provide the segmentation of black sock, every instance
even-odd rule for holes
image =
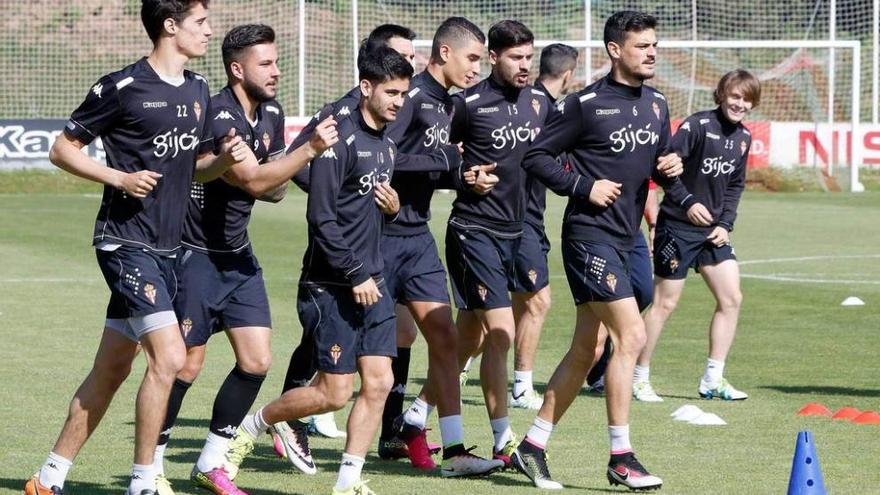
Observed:
[[[156,445],[164,445],[168,443],[171,431],[176,421],[184,398],[188,390],[192,384],[176,378],[172,386],[167,406],[166,415],[158,441]]]
[[[314,337],[313,332],[308,332],[304,331],[299,345],[292,353],[283,386],[282,394],[292,389],[307,386],[314,376],[317,370],[313,359],[314,353]]]
[[[380,440],[388,440],[396,434],[393,427],[394,420],[403,413],[403,404],[405,397],[405,389],[408,377],[411,349],[398,347],[397,350],[397,357],[392,360],[392,370],[394,378],[394,384],[386,400],[382,418],[382,428],[380,436]]]
[[[265,379],[265,375],[257,375],[244,372],[236,365],[228,375],[220,388],[214,401],[210,429],[211,433],[227,438],[231,438],[253,404]]]

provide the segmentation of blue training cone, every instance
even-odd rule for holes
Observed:
[[[798,433],[787,495],[826,495],[826,491],[818,457],[815,446],[812,433],[808,431],[802,431]]]

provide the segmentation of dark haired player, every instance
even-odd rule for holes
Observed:
[[[172,267],[180,246],[188,193],[193,177],[207,181],[223,173],[235,159],[243,159],[246,147],[239,137],[223,137],[219,157],[211,153],[214,139],[208,122],[210,109],[209,88],[204,78],[183,68],[190,59],[204,56],[211,33],[207,18],[207,1],[144,0],[140,16],[154,47],[148,56],[120,70],[99,78],[50,150],[51,162],[73,174],[105,185],[93,239],[100,268],[111,291],[102,338],[91,372],[74,395],[64,427],[44,466],[25,486],[26,495],[59,495],[74,458],[99,423],[120,385],[126,380],[139,347],[146,353],[147,367],[136,401],[134,463],[127,493],[131,495],[155,495],[153,456],[172,382],[185,361],[185,348],[171,302],[177,289]],[[107,152],[107,167],[79,151],[99,136]]]
[[[553,429],[577,395],[595,356],[600,325],[605,324],[615,347],[606,371],[606,399],[610,448],[607,478],[613,484],[622,484],[632,489],[660,488],[663,480],[650,474],[634,456],[629,437],[629,408],[632,397],[632,379],[635,360],[645,342],[645,331],[630,282],[628,260],[643,211],[651,175],[666,189],[671,201],[682,201],[686,194],[680,182],[668,179],[661,172],[681,161],[675,154],[668,154],[669,120],[665,96],[643,83],[654,75],[656,51],[655,18],[641,12],[624,11],[613,14],[606,22],[604,40],[612,65],[611,74],[564,99],[524,159],[524,167],[557,193],[570,196],[563,224],[563,259],[571,291],[577,305],[577,321],[572,345],[550,380],[541,409],[530,430],[513,455],[513,464],[539,487],[559,489],[563,486],[551,479],[544,450]],[[567,173],[554,157],[567,152],[572,171]]]
[[[742,297],[739,280],[739,269],[729,235],[733,228],[739,202],[745,183],[746,167],[752,137],[742,122],[748,112],[760,103],[760,83],[756,77],[744,70],[735,70],[724,75],[718,83],[714,96],[718,107],[713,110],[699,112],[687,118],[672,139],[672,148],[686,162],[682,181],[692,195],[683,203],[677,203],[665,198],[661,205],[655,248],[654,265],[656,279],[654,303],[645,316],[647,343],[637,363],[647,373],[652,355],[664,324],[676,306],[684,287],[688,269],[692,267],[700,273],[716,300],[716,305],[709,329],[709,353],[704,373],[698,385],[698,394],[705,399],[744,400],[748,395],[732,386],[723,376],[725,361],[734,340]],[[643,380],[650,387],[647,377]]]
[[[346,442],[334,494],[355,495],[372,493],[360,476],[365,456],[378,428],[382,410],[392,382],[391,359],[396,353],[393,303],[385,286],[380,246],[385,214],[394,217],[399,212],[399,203],[389,184],[398,154],[395,143],[385,135],[386,125],[395,120],[409,86],[413,67],[398,53],[386,46],[362,56],[358,63],[363,97],[355,112],[338,126],[340,141],[314,160],[311,169],[312,180],[308,200],[309,243],[304,259],[297,305],[304,332],[314,332],[314,350],[318,373],[311,385],[292,389],[244,419],[236,435],[251,442],[272,424],[341,409],[351,398],[356,371],[361,377],[361,387],[349,417]]]
[[[484,327],[486,332],[481,368],[481,382],[494,439],[493,457],[509,463],[509,456],[516,446],[509,422],[507,407],[507,354],[514,338],[515,325],[509,292],[514,288],[515,257],[522,232],[526,205],[525,191],[526,174],[521,165],[523,156],[543,124],[549,109],[544,93],[528,85],[529,70],[534,53],[533,36],[526,26],[516,21],[505,20],[491,26],[488,35],[489,60],[492,66],[491,76],[453,96],[455,107],[451,128],[451,142],[463,142],[465,164],[498,164],[493,173],[498,176],[499,182],[487,195],[468,190],[459,191],[453,205],[446,236],[446,254],[456,305],[459,309],[457,324],[460,331],[459,358],[461,365],[482,345]]]
[[[214,135],[226,135],[231,129],[249,145],[248,158],[230,168],[222,177],[205,184],[193,183],[182,243],[184,247],[175,270],[180,287],[174,301],[187,348],[187,359],[172,388],[168,409],[154,459],[160,495],[171,495],[170,484],[164,476],[163,455],[184,396],[203,368],[207,341],[214,332],[225,331],[235,353],[236,363],[219,389],[214,403],[208,436],[191,476],[195,485],[223,495],[242,493],[231,483],[237,473],[235,462],[227,462],[226,455],[242,455],[230,439],[256,398],[271,361],[271,316],[261,269],[251,247],[247,229],[255,199],[281,200],[291,177],[336,140],[335,122],[330,118],[319,126],[312,140],[288,155],[284,155],[284,111],[275,98],[280,75],[274,29],[265,25],[250,24],[233,27],[224,37],[222,50],[228,85],[211,99],[210,122]]]

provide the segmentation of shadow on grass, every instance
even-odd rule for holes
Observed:
[[[69,495],[117,495],[125,490],[128,485],[128,477],[118,476],[111,486],[104,486],[92,483],[69,481],[65,483],[65,493]],[[16,493],[22,493],[26,480],[24,479],[18,479],[0,478],[0,488],[7,488],[12,490]]]
[[[775,385],[759,386],[758,388],[772,390],[784,393],[793,394],[816,395],[833,395],[863,397],[880,397],[880,389],[859,389],[847,387],[827,386],[795,386]]]

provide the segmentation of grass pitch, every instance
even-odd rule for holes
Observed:
[[[735,386],[752,394],[744,403],[703,402],[695,394],[707,350],[707,328],[714,302],[698,275],[690,278],[679,308],[666,327],[652,364],[652,383],[667,402],[633,405],[632,438],[641,461],[664,480],[663,494],[779,494],[786,490],[797,431],[813,431],[826,485],[832,493],[880,493],[880,427],[794,416],[806,402],[822,402],[833,410],[846,406],[880,411],[877,358],[880,336],[880,192],[862,194],[745,194],[732,238],[742,265],[744,301],[738,334],[725,374]],[[0,494],[21,493],[23,481],[39,468],[59,432],[70,397],[90,367],[100,333],[107,292],[89,243],[99,196],[92,194],[0,194],[0,378]],[[262,404],[279,393],[288,358],[301,333],[293,304],[305,241],[305,196],[295,191],[279,205],[258,205],[250,231],[268,283],[275,326],[273,367],[257,402]],[[134,395],[144,365],[141,358],[97,431],[78,458],[65,488],[66,494],[122,494],[131,465]],[[603,399],[583,396],[576,401],[549,441],[550,464],[555,478],[570,489],[588,493],[623,492],[609,487],[604,475],[607,447]],[[205,371],[186,398],[166,456],[167,472],[178,494],[198,493],[186,479],[205,437],[214,393],[233,363],[231,349],[222,336],[211,341]],[[339,440],[313,439],[313,450],[320,472],[311,478],[300,474],[284,461],[275,459],[266,436],[237,478],[242,488],[255,495],[330,493],[342,445]],[[476,480],[442,480],[438,474],[415,473],[403,462],[383,462],[370,452],[364,475],[379,494],[445,494],[536,493],[524,477],[511,472]],[[544,331],[534,374],[540,391],[570,342],[574,310],[561,267],[558,222],[565,202],[549,197],[553,306]],[[479,386],[473,379],[463,392],[467,444],[479,444],[478,454],[490,454],[491,436]],[[724,417],[728,426],[698,427],[671,421],[669,413],[687,402]],[[415,393],[425,377],[425,348],[421,338],[414,349],[409,392]],[[435,198],[433,230],[441,243],[452,196],[439,194]],[[513,430],[523,436],[535,414],[515,409],[511,414]],[[866,301],[863,307],[840,307],[840,302],[852,294]]]

